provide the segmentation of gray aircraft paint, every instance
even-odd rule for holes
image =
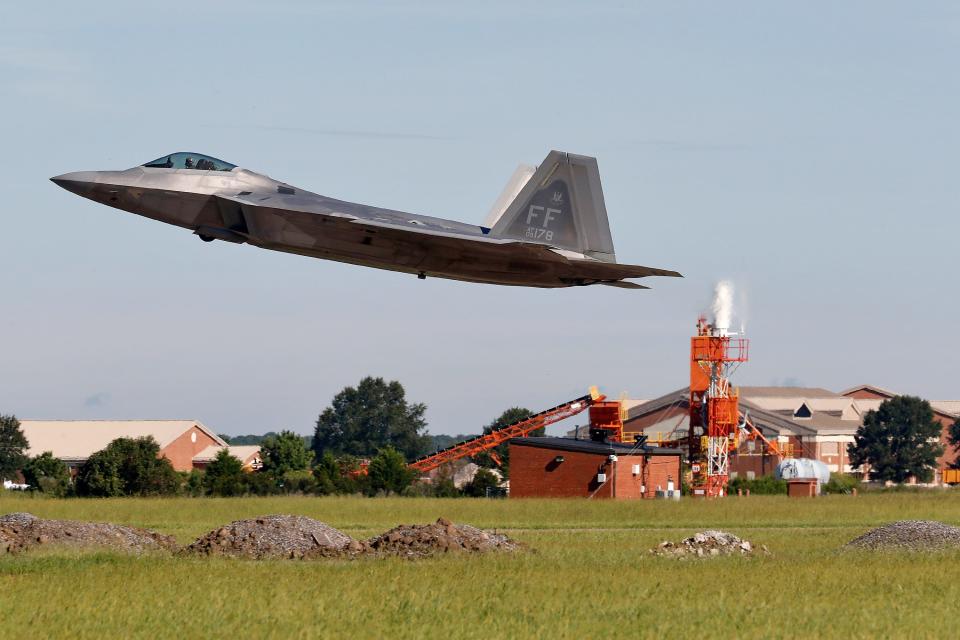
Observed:
[[[616,263],[595,159],[553,151],[528,180],[529,171],[516,172],[504,193],[519,192],[498,216],[499,200],[490,214],[497,219],[493,229],[470,224],[343,201],[310,192],[201,154],[178,153],[123,171],[76,172],[51,178],[55,183],[72,192],[100,203],[191,230],[203,239],[245,243],[262,248],[431,277],[516,286],[561,287],[601,284],[631,288],[647,288],[624,279],[652,276],[679,276],[678,272]]]

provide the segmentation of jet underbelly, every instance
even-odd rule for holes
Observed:
[[[506,284],[526,284],[534,286],[563,286],[549,262],[535,260],[512,244],[488,244],[466,237],[437,236],[374,226],[359,220],[350,220],[322,215],[258,207],[246,207],[243,212],[250,231],[250,242],[264,248],[378,268],[437,277]]]

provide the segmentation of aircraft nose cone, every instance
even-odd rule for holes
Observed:
[[[53,177],[49,179],[59,186],[69,191],[79,195],[84,195],[90,191],[94,182],[93,172],[74,172]]]

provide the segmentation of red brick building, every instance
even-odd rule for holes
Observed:
[[[220,448],[228,446],[217,434],[198,421],[192,420],[21,420],[21,428],[29,443],[27,454],[32,457],[48,451],[65,462],[72,472],[81,465],[94,453],[103,449],[112,441],[118,438],[137,438],[147,436],[153,437],[160,446],[160,455],[168,458],[176,471],[189,471],[194,468],[194,458],[202,452],[209,452],[212,448]]]
[[[510,497],[578,497],[630,499],[655,498],[658,491],[664,492],[671,488],[680,491],[681,453],[677,449],[640,448],[633,445],[566,438],[532,437],[511,440],[509,444],[510,458]]]

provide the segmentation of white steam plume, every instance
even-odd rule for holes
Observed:
[[[730,329],[733,317],[733,310],[734,290],[733,283],[726,280],[718,282],[715,286],[713,304],[712,302],[713,323],[716,328],[724,333]]]

